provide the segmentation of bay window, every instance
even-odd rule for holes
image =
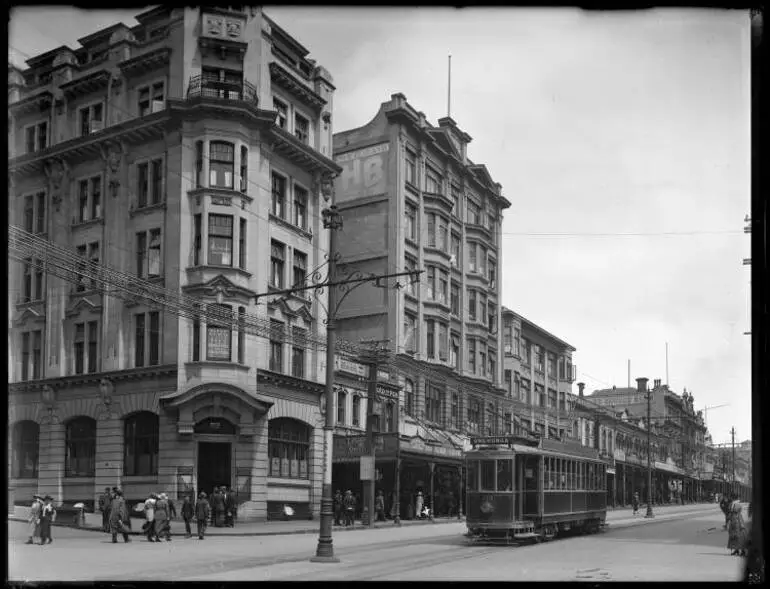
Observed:
[[[208,241],[209,241],[208,260],[208,265],[232,266],[233,258],[233,217],[229,215],[209,214]]]
[[[232,335],[232,310],[231,306],[222,304],[208,304],[207,311],[208,309],[206,332],[207,360],[212,361],[223,361],[227,362],[231,361]]]
[[[210,143],[209,164],[209,183],[210,187],[232,189],[234,185],[233,183],[234,173],[234,144],[220,141],[213,141]]]

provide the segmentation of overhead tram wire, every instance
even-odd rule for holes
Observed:
[[[293,343],[300,347],[307,343],[315,344],[318,348],[325,349],[326,341],[324,337],[313,335],[295,338],[285,332],[279,334],[270,324],[270,320],[251,314],[240,315],[207,305],[197,298],[191,297],[92,261],[58,246],[49,241],[29,233],[15,226],[9,226],[9,257],[27,263],[32,258],[32,264],[48,273],[75,284],[81,284],[86,279],[104,294],[132,302],[145,301],[154,306],[160,306],[188,319],[205,321],[219,325],[229,325],[232,330],[243,330],[262,337],[273,338],[280,336],[284,342]],[[349,342],[341,341],[336,351],[346,356],[354,358],[360,354],[361,348]]]

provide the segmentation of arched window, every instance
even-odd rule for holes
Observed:
[[[233,183],[234,173],[234,146],[232,143],[217,141],[210,142],[210,153],[209,157],[210,169],[210,187],[227,188],[232,189],[234,185]]]
[[[38,478],[39,441],[39,425],[33,421],[27,420],[16,422],[13,428],[13,449],[12,476],[19,478]]]
[[[93,477],[95,473],[96,433],[96,421],[89,417],[76,417],[67,423],[65,433],[65,477]]]
[[[271,419],[268,425],[268,449],[270,458],[269,469],[269,476],[275,477],[309,479],[308,471],[310,440],[310,427],[302,422],[288,418]]]
[[[140,412],[125,418],[124,429],[124,475],[128,476],[147,475],[157,475],[158,471],[159,429],[159,420],[156,414],[149,412]]]

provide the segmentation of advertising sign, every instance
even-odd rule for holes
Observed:
[[[390,147],[390,143],[384,143],[341,154],[335,157],[335,162],[341,166],[342,170],[337,187],[336,194],[338,200],[346,200],[385,193],[386,189],[386,171],[388,152]]]
[[[370,481],[375,480],[375,476],[374,461],[373,457],[369,456],[360,456],[360,480],[365,481]]]

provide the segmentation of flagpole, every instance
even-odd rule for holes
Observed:
[[[451,117],[451,53],[448,57],[448,84],[447,105],[447,117]]]

